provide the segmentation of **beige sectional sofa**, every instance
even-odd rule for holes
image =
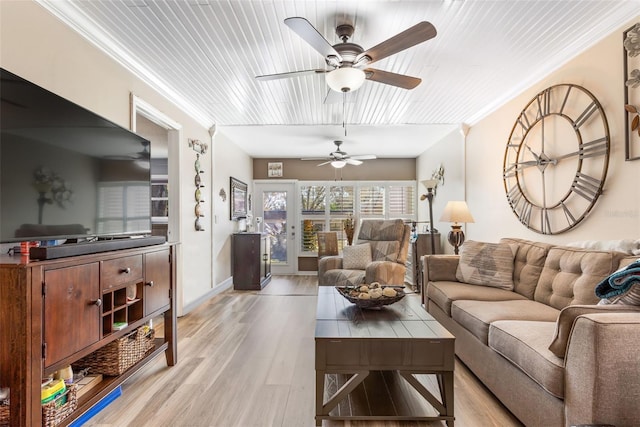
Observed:
[[[465,245],[460,255],[430,255],[422,257],[424,281],[423,300],[426,309],[456,337],[456,354],[512,413],[527,426],[566,426],[600,423],[619,427],[640,425],[640,312],[637,307],[626,305],[598,305],[599,299],[594,292],[596,285],[616,270],[635,261],[638,257],[615,251],[601,251],[559,246],[519,239],[502,239],[499,244],[488,244],[488,248],[477,242],[467,242],[476,252],[465,254]],[[507,266],[511,261],[512,289],[491,269]],[[511,250],[511,257],[501,258],[497,248]],[[469,269],[468,262],[476,262],[477,269]],[[492,273],[497,279],[489,279]]]

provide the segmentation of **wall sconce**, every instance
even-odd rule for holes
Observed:
[[[434,179],[420,181],[427,190],[427,193],[420,196],[421,201],[427,199],[429,204],[429,212],[430,230],[431,250],[432,255],[435,249],[435,240],[434,231],[433,214],[432,203],[434,195],[434,190],[438,183],[438,180]]]
[[[439,221],[446,222],[453,222],[452,229],[448,235],[448,241],[454,248],[454,252],[457,256],[459,252],[459,247],[464,243],[465,237],[460,225],[457,223],[473,223],[474,220],[465,201],[448,201],[442,215]]]

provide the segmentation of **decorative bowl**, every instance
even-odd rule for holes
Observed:
[[[380,288],[390,287],[397,291],[396,296],[390,297],[384,295],[378,298],[364,299],[358,298],[359,292],[359,286],[355,287],[347,287],[335,286],[336,290],[345,298],[350,302],[363,309],[376,308],[392,304],[402,299],[406,295],[401,286],[383,286]]]

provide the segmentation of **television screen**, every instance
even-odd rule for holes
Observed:
[[[0,242],[37,241],[150,234],[151,226],[149,141],[61,97],[0,68],[1,75],[0,90],[1,103],[0,120]]]

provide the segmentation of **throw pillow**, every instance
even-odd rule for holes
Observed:
[[[507,290],[513,290],[514,286],[513,279],[514,257],[514,252],[509,244],[503,243],[490,243],[471,241],[467,241],[461,246],[460,259],[456,272],[456,277],[458,281],[465,283],[495,287]]]
[[[633,312],[640,311],[640,309],[633,307],[613,306],[605,307],[598,305],[576,305],[572,306],[568,306],[562,309],[557,320],[554,336],[548,349],[557,357],[564,358],[569,339],[573,325],[577,317],[586,314],[620,312]]]
[[[613,273],[608,277],[603,280],[596,286],[595,293],[601,300],[598,304],[603,305],[615,304],[640,306],[640,259]]]
[[[366,269],[366,266],[372,262],[371,249],[369,243],[362,244],[351,246],[345,246],[343,249],[343,269],[362,270]]]

